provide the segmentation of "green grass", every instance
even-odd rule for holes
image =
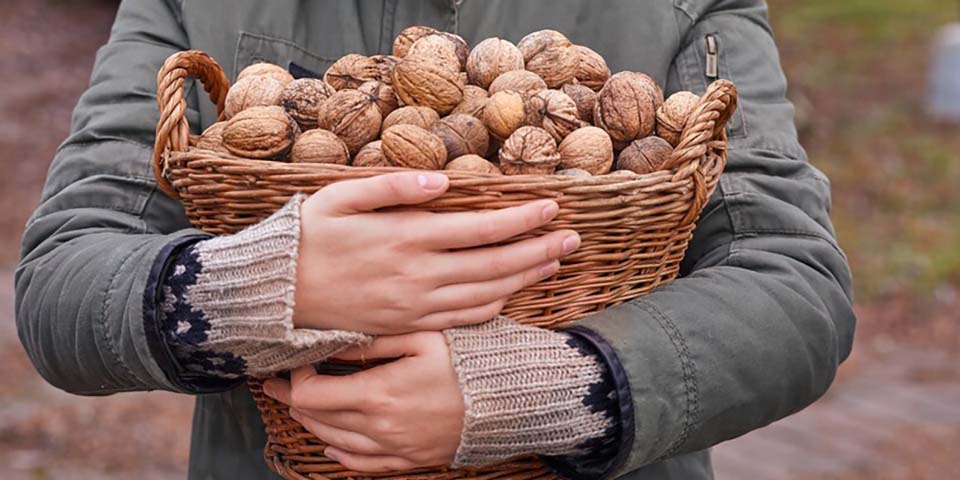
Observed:
[[[813,163],[826,172],[832,180],[834,201],[833,217],[841,243],[851,259],[859,300],[868,301],[884,296],[906,294],[920,297],[944,283],[960,286],[960,126],[938,125],[923,116],[922,104],[932,40],[939,27],[960,19],[960,2],[940,0],[771,0],[771,16],[794,98],[812,104],[812,114],[801,124],[802,140]]]

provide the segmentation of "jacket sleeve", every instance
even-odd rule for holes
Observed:
[[[181,206],[157,191],[149,164],[158,115],[155,93],[157,71],[168,55],[188,47],[188,41],[179,21],[179,3],[174,0],[128,0],[121,4],[108,43],[99,50],[90,86],[80,99],[73,115],[71,135],[59,149],[50,168],[40,204],[26,227],[16,279],[16,317],[20,339],[37,370],[49,383],[72,393],[96,395],[133,390],[162,389],[181,391],[189,389],[170,373],[175,370],[170,354],[160,339],[155,318],[145,318],[145,289],[149,277],[164,267],[163,259],[179,245],[201,237],[197,231],[189,229]],[[195,126],[198,122],[195,98],[191,98],[189,120]]]
[[[619,458],[603,477],[616,476],[683,453],[701,450],[756,429],[800,410],[821,396],[833,381],[837,367],[850,353],[855,322],[852,306],[851,277],[845,256],[838,246],[829,218],[829,185],[825,176],[807,162],[793,126],[793,108],[785,96],[786,86],[762,0],[713,2],[713,9],[700,14],[688,11],[691,29],[672,66],[666,90],[703,92],[711,79],[705,75],[705,38],[712,34],[719,44],[719,76],[736,82],[740,95],[740,108],[729,126],[729,163],[718,188],[702,214],[681,270],[682,277],[638,300],[613,308],[580,322],[574,329],[610,350],[611,364],[623,366],[619,388],[625,433]]]

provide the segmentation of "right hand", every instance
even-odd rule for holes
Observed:
[[[434,213],[418,211],[376,212],[380,208],[421,203],[442,195],[450,185],[447,176],[430,172],[402,172],[331,184],[307,199],[301,206],[301,232],[295,294],[294,324],[299,328],[353,330],[375,335],[399,334],[416,331],[435,330],[484,322],[497,315],[510,295],[558,272],[560,258],[578,249],[581,240],[573,230],[561,230],[505,245],[491,246],[544,225],[555,217],[559,208],[554,201],[542,200],[502,210],[450,213]]]

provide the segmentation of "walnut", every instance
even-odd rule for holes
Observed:
[[[383,132],[382,139],[382,146],[383,154],[391,165],[400,167],[431,170],[439,170],[443,168],[447,160],[446,150],[442,140],[435,135],[424,129],[414,125],[406,124],[401,124],[390,127]]]
[[[365,83],[358,88],[359,91],[370,96],[380,110],[381,115],[385,117],[398,108],[398,100],[392,87],[379,81],[371,81]]]
[[[548,88],[544,80],[535,73],[525,70],[513,70],[504,73],[497,77],[490,85],[489,90],[491,94],[501,91],[512,90],[523,94],[526,96],[532,96]]]
[[[294,77],[285,69],[277,65],[263,62],[250,65],[240,71],[235,81],[238,82],[244,78],[252,76],[267,76],[279,81],[285,85],[293,81]]]
[[[224,121],[220,121],[211,125],[201,134],[196,143],[195,148],[212,151],[220,153],[230,153],[223,144],[223,131],[228,122]]]
[[[598,127],[586,126],[570,133],[559,145],[560,162],[559,169],[580,169],[585,170],[594,175],[601,175],[609,172],[614,160],[613,145],[607,133]]]
[[[564,176],[581,177],[589,177],[594,176],[589,172],[579,168],[572,168],[566,169],[556,171],[555,174]]]
[[[450,38],[437,34],[432,34],[421,38],[414,42],[409,49],[405,58],[416,56],[434,61],[440,65],[458,72],[461,71],[463,66],[457,54],[457,46]]]
[[[281,94],[281,104],[285,109],[298,123],[302,130],[313,129],[317,127],[317,117],[320,104],[335,93],[335,89],[319,79],[311,78],[301,78],[289,83]]]
[[[388,85],[392,85],[392,73],[396,64],[400,62],[401,58],[391,55],[374,55],[369,57],[377,67],[379,72],[378,80]]]
[[[464,92],[463,101],[471,99],[481,99],[485,100],[489,97],[489,93],[486,89],[473,85],[465,85]]]
[[[572,132],[585,125],[578,116],[577,106],[573,99],[566,94],[559,90],[544,90],[535,96],[544,101],[543,112],[543,117],[541,126],[550,133],[558,143],[560,142]]]
[[[284,88],[284,84],[269,76],[262,75],[260,76],[249,76],[236,82],[229,90],[225,98],[224,113],[228,119],[232,117],[241,111],[256,106],[266,106],[279,105]]]
[[[551,174],[560,162],[560,156],[557,150],[557,144],[550,134],[541,128],[530,126],[525,126],[516,130],[504,143],[500,150],[499,157],[502,171],[507,175],[526,174]]]
[[[673,147],[665,140],[659,137],[652,136],[631,142],[618,156],[615,169],[618,170],[629,170],[639,174],[645,174],[659,170],[672,155],[673,151]]]
[[[413,43],[422,38],[439,32],[435,29],[427,26],[411,26],[401,31],[394,41],[392,50],[394,56],[401,58],[405,57]]]
[[[393,87],[400,99],[407,105],[413,105],[426,106],[432,108],[441,114],[447,114],[462,100],[464,84],[458,73],[420,56],[409,56],[401,61],[395,68],[393,74]]]
[[[332,132],[321,129],[313,129],[302,134],[293,145],[291,152],[291,161],[297,163],[321,163],[345,165],[349,163],[350,153],[344,142]]]
[[[466,70],[471,84],[487,89],[496,78],[505,72],[524,69],[523,55],[513,43],[499,38],[488,38],[475,46],[467,59]]]
[[[501,141],[505,140],[516,130],[524,125],[525,113],[525,102],[523,97],[520,93],[512,91],[502,91],[493,94],[486,102],[481,115],[481,119],[493,137]]]
[[[655,124],[655,112],[663,102],[661,93],[659,99],[655,93],[660,89],[651,78],[641,73],[624,71],[613,75],[599,92],[594,112],[594,123],[605,130],[614,141],[625,142],[652,135]]]
[[[437,34],[449,40],[454,45],[459,65],[459,70],[464,70],[466,62],[470,52],[470,48],[467,42],[459,35],[447,32],[440,32]]]
[[[380,111],[375,102],[371,97],[357,90],[342,90],[333,95],[321,104],[318,115],[318,126],[334,133],[342,139],[347,146],[351,154],[355,153],[364,145],[376,139],[380,129],[382,118]]]
[[[368,81],[380,79],[380,68],[376,62],[370,58],[359,54],[349,54],[342,57],[329,67],[323,78],[323,80],[337,90],[350,89],[355,89]]]
[[[584,85],[590,88],[594,91],[599,91],[611,75],[611,73],[603,57],[588,47],[576,45],[575,48],[578,55],[578,66],[576,70],[575,79],[579,84]]]
[[[670,96],[656,112],[656,117],[657,123],[656,130],[656,134],[675,147],[679,144],[681,135],[688,119],[700,102],[700,97],[693,93],[685,91],[681,91]]]
[[[444,118],[435,124],[430,131],[436,135],[443,141],[449,160],[469,154],[484,155],[487,151],[489,144],[489,135],[487,129],[480,120],[472,116],[464,114],[456,114]]]
[[[581,120],[587,123],[593,124],[593,113],[597,98],[597,93],[585,85],[579,84],[567,84],[562,86],[561,91],[567,94],[577,105],[578,115]]]
[[[478,155],[468,154],[467,155],[459,156],[448,162],[444,169],[449,170],[464,171],[488,174],[497,175],[503,175],[499,168],[491,162]]]
[[[456,114],[468,114],[482,120],[482,112],[487,102],[487,98],[465,98],[451,111],[451,115]]]
[[[544,122],[547,105],[546,98],[537,95],[524,98],[524,117],[522,123],[523,126],[533,126],[542,127]]]
[[[579,65],[579,55],[574,46],[566,36],[554,30],[541,30],[525,36],[517,45],[523,56],[526,70],[533,72],[543,78],[549,88],[558,88],[574,79]]]
[[[433,110],[427,107],[413,106],[406,106],[398,109],[389,114],[384,120],[382,126],[383,131],[395,125],[404,124],[409,124],[416,125],[428,131],[432,126],[440,120],[439,115]]]
[[[353,159],[352,165],[359,167],[384,167],[391,166],[383,154],[381,140],[377,140],[362,147],[357,153]]]
[[[223,131],[223,141],[225,148],[233,154],[243,157],[261,159],[278,159],[284,157],[289,151],[299,133],[299,128],[294,119],[287,114],[281,106],[256,106],[239,112],[229,120]]]

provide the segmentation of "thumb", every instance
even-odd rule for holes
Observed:
[[[445,192],[449,186],[449,179],[441,173],[425,171],[421,172],[402,172],[390,173],[367,178],[334,183],[320,190],[316,195],[320,197],[320,203],[330,212],[336,214],[346,214],[371,211],[388,206],[419,204],[435,198]]]

